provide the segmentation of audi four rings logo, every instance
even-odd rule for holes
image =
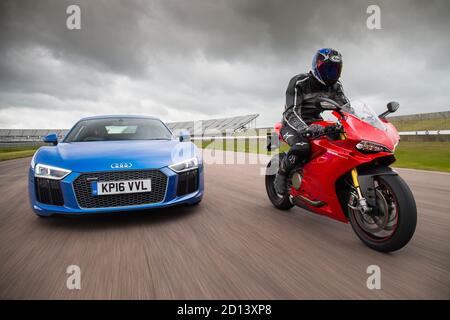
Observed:
[[[111,164],[111,166],[112,169],[117,169],[128,168],[132,167],[132,164],[130,163],[115,163]]]

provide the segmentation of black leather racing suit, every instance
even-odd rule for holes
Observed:
[[[286,105],[283,114],[281,133],[284,139],[290,146],[287,156],[281,164],[279,173],[283,175],[287,173],[295,166],[300,163],[305,163],[308,159],[310,155],[310,148],[309,141],[302,135],[308,128],[311,123],[317,121],[322,120],[321,111],[315,105],[315,101],[317,97],[324,97],[332,99],[341,105],[347,104],[349,101],[345,96],[340,82],[338,80],[333,86],[326,86],[319,82],[311,73],[295,75],[289,82],[286,92]]]

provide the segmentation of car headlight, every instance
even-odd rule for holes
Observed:
[[[67,176],[72,171],[64,169],[47,165],[41,164],[37,164],[35,167],[35,177],[51,179],[56,180],[60,180]]]
[[[392,151],[384,145],[369,141],[361,140],[356,146],[356,148],[360,151],[364,153],[368,153],[387,152],[392,153]]]
[[[176,163],[169,166],[169,168],[178,173],[187,171],[198,168],[198,159],[199,158],[195,157],[193,158]]]

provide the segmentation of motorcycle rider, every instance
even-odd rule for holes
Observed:
[[[286,156],[281,159],[278,172],[275,179],[275,188],[278,194],[285,194],[287,191],[287,176],[290,171],[298,165],[306,163],[310,155],[310,145],[308,139],[304,136],[314,136],[323,133],[327,129],[319,125],[311,125],[311,123],[322,119],[320,114],[323,110],[318,109],[315,105],[316,98],[321,97],[329,98],[337,102],[341,105],[345,105],[349,106],[349,102],[344,94],[342,86],[339,80],[342,69],[342,57],[339,52],[331,48],[324,48],[317,51],[312,62],[312,69],[309,73],[305,73],[294,76],[290,81],[286,90],[286,101],[285,110],[283,114],[281,133],[285,141],[289,144],[290,148]]]

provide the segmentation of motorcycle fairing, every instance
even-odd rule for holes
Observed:
[[[345,114],[346,118],[342,123],[348,139],[358,142],[362,140],[370,141],[385,145],[388,148],[393,151],[396,145],[400,139],[399,135],[393,126],[393,125],[386,121],[382,121],[386,130],[382,130],[370,125],[356,117],[350,114]],[[340,119],[343,117],[333,111],[334,115]]]
[[[378,158],[392,156],[392,153],[384,152],[365,154],[358,151],[354,146],[361,140],[367,140],[383,144],[392,150],[397,143],[395,132],[392,132],[388,126],[384,131],[371,126],[355,117],[351,115],[346,115],[346,121],[342,121],[346,134],[346,140],[332,140],[327,137],[316,139],[311,141],[311,160],[303,167],[303,178],[300,190],[291,189],[291,194],[293,197],[302,196],[314,201],[321,201],[325,203],[323,206],[316,207],[306,203],[306,206],[312,211],[318,214],[325,215],[337,220],[344,222],[348,222],[336,192],[336,181],[354,168],[371,162]],[[322,121],[318,124],[326,125],[326,121]]]

